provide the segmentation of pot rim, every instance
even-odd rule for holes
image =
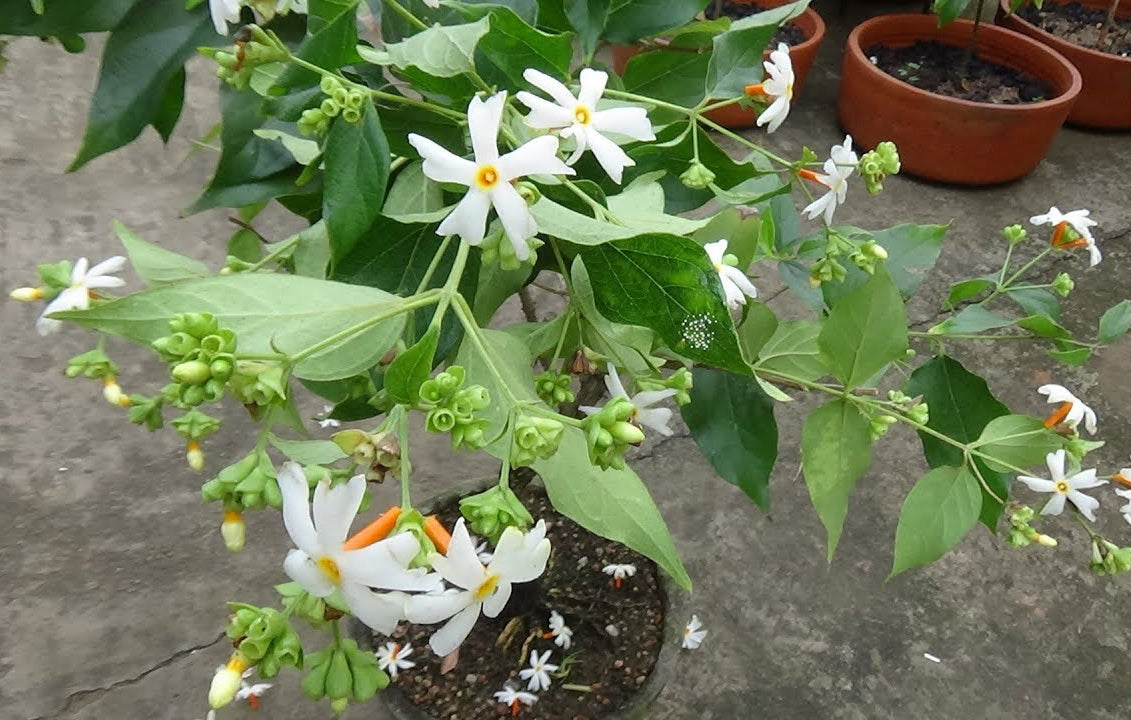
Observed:
[[[906,13],[877,16],[869,19],[853,28],[846,41],[846,51],[865,67],[864,72],[873,80],[880,82],[886,81],[897,83],[913,96],[925,101],[943,101],[957,106],[995,112],[1020,114],[1039,110],[1050,109],[1072,102],[1080,92],[1083,86],[1081,74],[1075,66],[1054,49],[1022,33],[992,24],[987,25],[983,23],[981,28],[982,38],[987,33],[1024,46],[1035,52],[1049,55],[1069,71],[1071,83],[1067,90],[1050,99],[1032,103],[1009,105],[972,101],[923,90],[890,75],[874,65],[865,55],[860,43],[860,37],[866,30],[911,18],[920,23],[920,18],[930,21],[932,28],[936,27],[933,16]],[[964,19],[958,19],[951,23],[972,27],[974,22]],[[921,39],[931,39],[925,36]]]
[[[1011,19],[1029,28],[1045,42],[1051,41],[1055,42],[1054,49],[1059,45],[1068,47],[1095,60],[1100,60],[1131,67],[1131,56],[1126,57],[1104,52],[1083,46],[1049,32],[1025,19],[1015,12],[1010,12],[1010,0],[999,0],[999,6],[1004,15],[1004,19]],[[1125,3],[1121,1],[1117,7],[1116,18],[1127,19],[1131,18],[1131,4],[1126,8],[1126,12],[1121,12]],[[1049,4],[1067,4],[1061,0],[1048,0]]]
[[[808,5],[802,13],[787,21],[791,22],[804,18],[810,19],[813,24],[812,34],[807,34],[805,40],[798,44],[790,47],[791,54],[800,49],[809,50],[816,47],[823,39],[827,31],[827,26],[820,14]],[[626,47],[637,47],[639,53],[644,53],[654,50],[662,50],[681,51],[691,53],[698,53],[700,49],[694,48],[674,47],[668,46],[668,38],[660,37],[655,39],[654,47],[644,45],[640,40],[626,45]],[[756,0],[734,0],[743,4],[763,4]],[[769,53],[772,49],[768,42],[763,54]],[[766,9],[773,9],[778,6],[771,6]],[[805,28],[801,28],[804,33]]]

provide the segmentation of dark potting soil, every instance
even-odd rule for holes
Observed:
[[[935,41],[917,41],[912,46],[896,48],[879,45],[865,49],[865,54],[884,72],[918,88],[949,97],[992,104],[1023,104],[1049,99],[1053,92],[1039,80],[1023,72],[975,57],[969,59],[965,48],[946,45]]]
[[[493,694],[509,682],[525,692],[527,683],[519,678],[519,670],[529,666],[530,652],[552,650],[551,663],[562,665],[566,657],[572,657],[567,678],[552,677],[551,689],[540,693],[534,706],[522,706],[519,717],[524,720],[588,720],[601,717],[622,706],[644,683],[654,667],[663,640],[664,608],[654,563],[619,544],[594,535],[553,510],[543,490],[530,485],[514,489],[533,517],[546,519],[552,550],[546,572],[538,581],[514,586],[512,597],[498,618],[481,617],[459,651],[459,663],[448,673],[440,675],[440,661],[426,644],[437,627],[402,624],[398,642],[411,642],[416,667],[401,671],[392,683],[422,710],[436,720],[487,720],[511,716],[509,708],[495,701]],[[544,638],[551,609],[560,613],[574,634],[568,652]],[[601,569],[611,563],[634,563],[638,571],[618,589]],[[437,511],[446,527],[452,527],[459,516],[458,506]],[[562,684],[589,686],[591,693],[565,689]]]
[[[772,50],[776,48],[779,43],[785,43],[791,47],[798,45],[806,40],[804,33],[799,26],[792,22],[785,22],[776,32],[767,47]],[[739,19],[765,11],[772,8],[755,3],[732,2],[728,0],[722,3],[721,14],[734,19]],[[714,19],[719,16],[715,11],[715,3],[711,1],[705,11],[705,18]]]
[[[1058,37],[1080,46],[1124,57],[1131,57],[1131,19],[1116,17],[1109,29],[1103,46],[1099,46],[1099,36],[1106,18],[1106,10],[1089,8],[1077,2],[1057,3],[1046,2],[1040,10],[1030,3],[1022,7],[1017,14],[1025,20]]]

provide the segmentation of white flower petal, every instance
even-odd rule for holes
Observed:
[[[512,584],[505,578],[499,580],[498,584],[494,593],[484,600],[483,605],[483,613],[486,617],[493,618],[498,616],[502,611],[506,605],[511,595],[512,589]]]
[[[591,111],[595,109],[598,102],[602,96],[608,82],[608,73],[590,68],[585,68],[580,71],[579,76],[580,89],[576,101]]]
[[[624,387],[621,383],[616,367],[612,363],[608,363],[607,368],[607,372],[604,381],[611,398],[615,398],[619,397],[628,398],[628,395]]]
[[[343,582],[341,586],[342,595],[351,612],[365,625],[376,631],[387,635],[392,633],[400,621],[404,619],[404,605],[409,596],[403,593],[376,593],[364,586],[356,583]]]
[[[604,110],[593,113],[591,125],[595,130],[604,133],[613,133],[626,136],[639,141],[648,141],[655,140],[655,135],[645,109],[637,107],[621,107]]]
[[[1107,484],[1107,480],[1097,478],[1097,471],[1094,469],[1087,469],[1065,479],[1070,488],[1078,490],[1097,487]]]
[[[715,242],[705,244],[704,249],[712,263],[717,265],[722,264],[728,246],[728,242],[725,238]]]
[[[437,228],[437,235],[457,235],[464,241],[472,245],[477,245],[481,244],[485,236],[488,215],[491,203],[489,194],[472,187]]]
[[[623,176],[623,168],[635,165],[635,161],[631,158],[615,143],[602,135],[592,128],[587,128],[585,134],[589,148],[602,168],[615,183],[620,184]]]
[[[551,545],[548,539],[543,538],[536,544],[531,546],[526,543],[526,538],[521,531],[513,527],[507,527],[496,546],[494,557],[488,568],[488,573],[498,573],[511,582],[521,583],[530,581],[543,574],[550,553]]]
[[[663,389],[661,390],[652,390],[642,391],[638,393],[631,398],[631,402],[638,411],[646,409],[678,394],[678,391],[674,389]]]
[[[126,285],[126,281],[120,278],[112,276],[88,276],[82,284],[87,288],[92,289],[122,287]]]
[[[286,530],[297,548],[312,556],[320,555],[322,551],[310,514],[309,487],[303,470],[297,463],[286,461],[277,475],[277,480],[282,496],[282,513]]]
[[[469,536],[464,519],[460,518],[454,527],[446,556],[435,553],[429,555],[433,568],[449,582],[466,589],[474,591],[484,582],[486,575],[483,565],[479,562],[474,545]]]
[[[448,655],[461,645],[473,628],[479,616],[481,607],[480,603],[475,603],[454,616],[441,628],[431,636],[429,644],[435,654],[442,657]]]
[[[495,94],[485,101],[477,96],[472,99],[467,110],[469,130],[476,163],[480,165],[494,163],[498,158],[497,137],[506,98],[506,91]]]
[[[429,624],[436,623],[451,617],[471,606],[476,605],[473,594],[469,591],[450,591],[440,594],[416,595],[409,596],[405,603],[405,614],[408,621],[419,624]]]
[[[1067,495],[1068,498],[1084,517],[1091,521],[1095,522],[1095,511],[1100,505],[1099,501],[1077,490],[1071,490]]]
[[[1063,511],[1066,499],[1066,495],[1059,493],[1054,493],[1042,509],[1040,514],[1045,515],[1060,515]]]
[[[1090,256],[1089,266],[1092,267],[1096,266],[1102,259],[1102,254],[1097,245],[1093,241],[1087,245]]]
[[[86,273],[87,278],[99,277],[108,275],[122,271],[127,266],[127,257],[120,256],[113,256],[97,264]]]
[[[556,79],[533,68],[529,68],[523,72],[524,79],[532,85],[547,93],[561,106],[570,109],[571,113],[573,108],[577,103],[576,99],[566,86]]]
[[[362,501],[366,487],[365,475],[355,475],[346,482],[331,487],[329,480],[321,480],[316,487],[313,500],[313,519],[319,543],[324,552],[340,547],[345,540]]]
[[[537,232],[537,225],[525,201],[515,188],[508,182],[499,182],[490,193],[490,199],[507,236],[513,247],[518,260],[525,261],[530,257],[530,249],[526,240]]]
[[[757,291],[754,285],[744,273],[736,267],[728,266],[723,266],[720,273],[723,277],[729,280],[736,285],[742,294],[751,298],[757,298]]]
[[[417,151],[423,159],[422,170],[427,177],[437,182],[455,183],[469,186],[473,185],[477,171],[477,167],[475,163],[452,153],[428,138],[411,132],[408,136],[409,142]]]
[[[835,193],[830,191],[821,195],[803,209],[802,213],[811,220],[823,214],[830,215],[829,208],[835,209]]]
[[[62,321],[48,317],[53,313],[79,309],[85,309],[89,307],[89,297],[87,289],[82,286],[65,288],[46,306],[36,324],[37,331],[42,337],[57,331],[62,327]]]
[[[758,127],[767,125],[767,132],[772,133],[783,123],[787,116],[789,111],[789,102],[785,96],[778,96],[758,117],[756,123]]]
[[[306,553],[301,550],[291,549],[284,561],[284,570],[288,577],[300,585],[310,594],[317,597],[325,597],[331,595],[335,587],[321,570],[317,566],[312,558]]]
[[[636,417],[640,424],[653,430],[665,436],[671,436],[673,432],[668,425],[673,415],[673,411],[668,408],[650,408],[652,409],[638,410]]]
[[[1061,449],[1046,455],[1046,465],[1050,473],[1051,478],[1054,483],[1065,480],[1065,451]]]
[[[575,171],[557,157],[559,141],[555,136],[545,135],[529,141],[498,159],[496,165],[501,181],[509,181],[531,174],[562,174],[573,175]]]
[[[366,586],[398,591],[432,591],[441,587],[440,577],[423,569],[410,569],[406,567],[407,563],[399,561],[390,550],[389,540],[385,540],[357,550],[339,553],[333,557],[343,577]],[[408,537],[417,542],[410,533],[402,533],[398,538]]]
[[[575,119],[571,110],[524,91],[516,93],[516,99],[528,107],[532,111],[523,119],[529,127],[542,129],[554,129],[566,127],[572,125]]]
[[[1023,482],[1032,490],[1036,492],[1054,492],[1056,487],[1055,483],[1046,479],[1029,476],[1020,475],[1016,478]]]

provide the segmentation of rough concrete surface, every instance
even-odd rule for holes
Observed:
[[[781,441],[770,519],[714,475],[685,434],[646,448],[636,467],[654,491],[696,584],[693,594],[676,598],[676,613],[698,612],[711,632],[701,651],[686,656],[651,717],[677,720],[949,718],[1117,719],[1131,715],[1126,669],[1131,618],[1126,579],[1096,579],[1085,570],[1085,543],[1068,523],[1049,523],[1062,547],[1015,552],[980,530],[936,564],[885,583],[899,503],[924,467],[915,437],[895,431],[877,446],[871,470],[858,486],[835,563],[824,562],[824,536],[798,475],[800,422],[813,400],[804,399],[778,412]],[[0,317],[6,342],[0,385],[0,548],[0,602],[6,623],[0,633],[0,719],[191,720],[204,716],[207,679],[225,656],[223,599],[269,602],[287,544],[276,515],[249,515],[249,551],[230,557],[220,546],[217,511],[199,504],[199,479],[184,467],[180,442],[171,433],[145,434],[100,400],[97,386],[60,375],[66,358],[89,347],[89,337],[73,328],[46,341],[33,334],[34,309],[3,302]],[[223,256],[220,240],[230,229],[221,211],[177,218],[207,177],[213,158],[207,150],[185,157],[217,117],[207,68],[195,66],[185,116],[167,150],[147,131],[139,142],[68,176],[62,173],[77,147],[96,70],[95,54],[77,58],[29,38],[11,44],[0,90],[0,248],[0,286],[11,288],[33,280],[34,263],[86,255],[94,261],[119,251],[108,224],[116,217],[145,237],[216,264]],[[857,183],[837,220],[877,228],[906,221],[953,222],[941,258],[911,308],[912,321],[928,324],[950,282],[996,269],[1004,251],[999,229],[1049,207],[1091,207],[1106,261],[1090,271],[1082,259],[1058,257],[1046,269],[1071,269],[1079,287],[1065,307],[1067,325],[1092,329],[1101,311],[1127,295],[1131,210],[1125,177],[1131,162],[1131,136],[1063,130],[1040,168],[1022,181],[992,188],[958,189],[898,177],[874,200]],[[1127,463],[1130,395],[1126,341],[1079,369],[1065,369],[1028,344],[963,345],[958,356],[988,375],[993,391],[1018,411],[1041,412],[1035,385],[1050,380],[1072,386],[1096,408],[1108,446],[1097,454],[1106,473]],[[843,37],[873,6],[860,3],[838,18],[838,5],[818,5],[832,27],[804,94],[789,120],[768,144],[794,156],[805,143],[822,154],[841,137],[833,112]],[[451,480],[493,472],[490,462],[451,455],[442,444],[418,434],[425,447],[416,464],[422,494]],[[303,701],[292,672],[268,695],[258,716],[281,720],[328,718],[329,709]],[[127,391],[152,389],[162,372],[147,354],[111,342]],[[244,441],[227,435],[206,445],[212,469],[240,452]],[[1098,527],[1126,541],[1128,532],[1108,489]],[[280,213],[261,228],[278,238],[295,224]],[[346,711],[349,718],[385,716],[375,704]],[[771,302],[793,313],[800,308],[787,292]],[[769,276],[758,283],[767,297],[777,281]],[[244,421],[233,411],[225,418],[234,428]],[[221,717],[252,717],[245,707]]]

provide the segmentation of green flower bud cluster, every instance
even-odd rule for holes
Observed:
[[[925,403],[919,401],[919,398],[913,398],[898,390],[892,390],[888,392],[888,397],[890,401],[900,407],[912,421],[924,425],[928,424],[929,418],[929,406]]]
[[[514,433],[514,444],[512,448],[510,461],[513,467],[529,466],[539,459],[547,459],[557,452],[564,429],[564,425],[555,419],[522,415],[517,418]]]
[[[861,269],[870,274],[874,274],[875,268],[875,263],[879,260],[886,260],[888,256],[887,250],[873,240],[868,240],[860,245],[850,254],[849,259]]]
[[[236,339],[232,330],[219,328],[216,318],[208,313],[186,313],[175,316],[169,323],[171,334],[157,339],[150,345],[170,366],[170,376],[174,383],[163,390],[167,399],[182,408],[194,407],[206,402],[217,402],[223,397],[225,384],[232,377],[236,363],[235,357]]]
[[[714,172],[697,160],[695,160],[689,166],[680,176],[681,182],[688,188],[699,190],[705,189],[715,180],[716,176]]]
[[[436,433],[450,433],[453,448],[465,447],[473,450],[483,448],[487,443],[485,432],[489,425],[489,421],[475,417],[475,412],[490,407],[490,397],[486,388],[480,385],[474,385],[464,388],[465,372],[463,367],[454,365],[421,384],[418,407],[426,412],[426,430]]]
[[[901,166],[898,151],[894,143],[886,141],[880,143],[876,149],[863,154],[859,160],[858,171],[864,182],[869,193],[876,196],[883,191],[883,181],[886,176],[897,174]]]
[[[275,586],[275,590],[280,594],[284,608],[294,616],[300,618],[316,629],[324,629],[328,624],[326,599],[312,595],[303,589],[298,583],[289,582]]]
[[[475,533],[490,540],[495,545],[507,527],[514,527],[524,531],[534,523],[533,518],[510,488],[498,485],[480,493],[460,499],[461,513]]]
[[[332,711],[339,714],[345,710],[351,700],[358,703],[367,701],[389,684],[389,678],[379,667],[374,653],[362,651],[354,640],[346,638],[338,641],[309,656],[304,667],[310,669],[300,685],[307,696],[315,700],[329,698]]]
[[[595,414],[586,418],[583,422],[590,462],[604,469],[612,468],[623,469],[625,465],[624,455],[630,446],[639,445],[646,436],[631,420],[637,410],[627,398],[619,397],[611,400]]]
[[[243,405],[265,407],[279,400],[285,399],[287,391],[283,368],[277,364],[259,361],[241,361],[237,362],[234,373],[230,378],[229,383],[234,395]]]
[[[847,272],[837,258],[847,255],[849,260],[869,274],[874,273],[876,261],[887,259],[888,254],[885,248],[877,243],[868,235],[859,240],[847,236],[832,228],[826,228],[825,256],[812,263],[809,282],[813,288],[820,287],[823,283],[832,281],[841,282],[845,279]]]
[[[196,442],[216,432],[220,426],[219,420],[194,408],[179,418],[172,421],[173,428],[183,437],[192,442]]]
[[[1006,540],[1009,545],[1016,548],[1026,547],[1032,544],[1036,544],[1047,547],[1054,547],[1058,544],[1055,539],[1036,530],[1030,524],[1036,515],[1035,511],[1030,506],[1023,506],[1010,515],[1010,528],[1007,534]]]
[[[305,135],[322,135],[328,130],[331,120],[340,115],[346,122],[357,123],[361,120],[366,96],[364,92],[355,88],[348,89],[336,77],[324,76],[321,81],[321,90],[326,96],[317,108],[311,108],[304,111],[297,124],[298,130]]]
[[[289,54],[278,37],[256,25],[247,25],[237,33],[235,45],[225,50],[206,48],[200,52],[210,57],[218,64],[216,76],[238,91],[249,86],[254,69],[258,66],[274,62],[281,62],[288,59]]]
[[[1016,245],[1026,240],[1028,235],[1027,230],[1022,226],[1018,224],[1014,224],[1003,229],[1001,233],[1010,245]]]
[[[826,256],[815,261],[811,266],[810,279],[810,287],[817,288],[826,282],[841,282],[846,278],[847,272],[845,268],[838,262],[835,256]]]
[[[287,666],[299,668],[303,666],[303,650],[301,641],[284,614],[272,608],[258,607],[240,603],[228,603],[230,614],[226,632],[227,636],[247,659],[258,666],[259,674],[266,679],[277,675],[282,668]]]
[[[37,265],[37,272],[43,286],[43,300],[48,303],[63,290],[70,286],[70,282],[73,266],[71,261],[65,260],[54,263]]]
[[[151,432],[162,428],[164,424],[162,411],[165,403],[165,398],[161,395],[150,397],[137,394],[131,394],[128,415],[130,422],[139,425],[143,425]]]
[[[875,442],[882,438],[886,434],[890,427],[898,422],[897,418],[891,415],[881,414],[871,419],[869,429],[872,441]]]
[[[334,433],[330,439],[341,448],[356,464],[366,468],[366,477],[368,481],[382,482],[389,472],[395,473],[399,470],[401,461],[400,446],[395,436],[386,432],[369,433],[355,428]]]
[[[656,390],[673,389],[678,392],[672,397],[678,405],[685,405],[691,402],[690,391],[693,386],[693,376],[690,370],[682,366],[665,379],[661,380],[650,378],[636,378],[636,384],[642,390]]]
[[[1089,566],[1093,573],[1099,576],[1121,574],[1131,570],[1131,547],[1120,547],[1103,538],[1093,537],[1091,547],[1091,560]]]
[[[75,356],[69,359],[64,373],[69,379],[80,375],[91,379],[111,377],[116,377],[119,373],[118,367],[101,348],[96,348]]]
[[[1062,272],[1056,276],[1051,284],[1052,289],[1060,296],[1067,298],[1075,286],[1074,282],[1068,273]]]
[[[505,234],[500,226],[496,226],[489,232],[480,246],[481,254],[481,263],[488,264],[497,262],[501,270],[508,271],[516,270],[523,265],[523,261],[519,260],[513,244]],[[538,251],[545,243],[534,236],[525,241],[530,251],[527,262],[532,265],[536,260]]]
[[[221,502],[225,510],[233,511],[262,509],[266,506],[281,510],[282,498],[273,464],[266,451],[257,449],[239,461],[222,469],[217,475],[203,484],[201,488],[201,495],[204,502]]]
[[[541,373],[534,378],[536,391],[539,397],[550,406],[555,407],[561,404],[570,403],[575,400],[575,395],[571,388],[572,376],[566,373],[557,373],[550,370]]]

